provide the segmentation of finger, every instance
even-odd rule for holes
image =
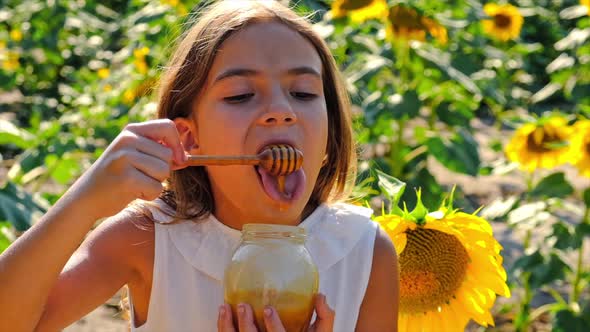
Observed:
[[[171,148],[174,154],[176,163],[181,165],[185,160],[185,155],[176,126],[172,120],[166,119],[157,119],[159,120],[147,121],[147,122],[131,124],[127,125],[125,129],[139,135],[150,139],[157,142],[161,141]]]
[[[165,145],[156,142],[148,138],[141,136],[136,135],[136,140],[137,142],[136,147],[138,150],[150,155],[152,155],[166,162],[171,165],[171,170],[177,170],[185,168],[189,166],[186,162],[187,160],[186,153],[183,146],[182,148],[185,159],[179,164],[174,158],[174,153],[171,148]],[[131,133],[132,136],[136,134]]]
[[[242,304],[238,304],[237,312],[238,314],[238,324],[240,332],[258,332],[254,323],[254,316],[250,305],[241,303]]]
[[[139,151],[157,158],[171,165],[172,165],[174,161],[174,155],[172,149],[168,147],[158,143],[148,138],[141,136],[137,136],[136,142],[136,149]]]
[[[312,330],[317,332],[332,331],[333,329],[335,314],[334,310],[331,309],[327,303],[325,295],[321,294],[318,294],[315,299],[315,310],[317,315],[317,319],[313,325]]]
[[[131,165],[141,172],[157,181],[162,182],[167,179],[170,175],[170,171],[171,169],[169,164],[162,160],[152,156],[136,150],[132,150],[128,152]]]
[[[126,180],[130,182],[129,187],[133,188],[133,196],[145,200],[152,200],[158,197],[163,190],[163,186],[161,182],[152,178],[153,177],[148,176],[142,172],[135,169]]]
[[[227,304],[225,304],[219,307],[218,321],[217,322],[218,332],[234,332],[236,331],[232,320],[232,314],[230,306]]]
[[[265,325],[268,332],[285,332],[285,329],[282,323],[278,314],[274,308],[270,307],[266,307],[263,312]]]

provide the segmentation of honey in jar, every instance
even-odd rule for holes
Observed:
[[[293,226],[262,224],[247,224],[243,226],[241,241],[234,253],[232,259],[225,272],[224,283],[224,301],[231,305],[234,322],[237,327],[237,304],[246,303],[252,307],[259,332],[266,332],[263,317],[264,306],[271,306],[275,308],[287,332],[301,332],[307,330],[314,308],[314,298],[318,290],[318,272],[305,245],[306,234],[304,228]]]

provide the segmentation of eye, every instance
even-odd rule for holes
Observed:
[[[244,102],[248,100],[255,95],[253,94],[255,93],[246,93],[248,94],[244,94],[236,95],[232,96],[223,98],[225,102],[232,104],[236,104]]]
[[[298,99],[305,100],[311,100],[317,97],[317,95],[315,94],[303,92],[292,92],[291,95],[296,98]]]

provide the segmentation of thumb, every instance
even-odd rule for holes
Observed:
[[[317,319],[311,327],[309,332],[333,332],[333,328],[335,316],[334,310],[329,307],[327,303],[325,295],[319,293],[315,298],[315,308]]]

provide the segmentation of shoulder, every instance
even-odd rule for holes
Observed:
[[[117,214],[104,220],[99,226],[90,233],[80,248],[81,253],[95,261],[101,261],[116,265],[120,268],[142,274],[147,269],[149,272],[149,262],[153,259],[154,237],[154,228],[153,223],[148,217],[130,209],[125,209]]]
[[[399,268],[398,257],[392,242],[386,232],[379,227],[375,239],[374,249],[371,272],[369,282],[361,308],[356,331],[396,331],[399,301]]]
[[[392,272],[398,268],[398,257],[392,241],[385,231],[380,227],[378,228],[375,239],[373,261],[378,265],[385,264],[390,267]]]

